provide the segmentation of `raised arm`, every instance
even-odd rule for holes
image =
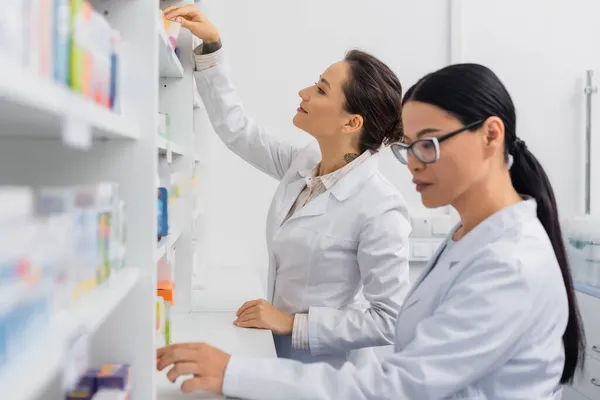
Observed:
[[[228,69],[223,59],[223,51],[219,34],[213,24],[193,5],[179,7],[170,7],[164,10],[165,18],[174,19],[198,37],[203,40],[203,44],[194,50],[195,76],[199,92],[205,106],[213,128],[228,148],[252,165],[276,179],[281,179],[289,168],[296,155],[301,151],[302,147],[296,146],[268,133],[251,119],[245,112],[243,105],[231,80]]]

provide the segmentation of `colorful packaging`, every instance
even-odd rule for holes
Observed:
[[[113,29],[111,37],[111,63],[110,70],[111,78],[110,82],[109,105],[110,109],[117,113],[121,112],[120,90],[122,77],[121,68],[121,40],[119,32]]]
[[[106,364],[101,367],[96,380],[98,390],[107,389],[115,389],[123,391],[130,390],[131,384],[131,367],[127,364]]]
[[[97,199],[96,204],[99,215],[99,248],[101,260],[101,264],[98,276],[98,283],[108,279],[113,269],[118,269],[123,266],[124,244],[124,238],[121,236],[125,229],[121,225],[123,221],[124,204],[119,197],[119,188],[118,184],[112,183],[99,183],[97,186]]]
[[[92,62],[91,67],[92,69],[90,78],[91,94],[95,102],[108,108],[110,105],[111,64],[111,57],[112,53],[111,42],[112,31],[108,23],[105,18],[96,12],[92,12],[90,22],[90,33],[86,47],[90,54]]]
[[[88,0],[71,0],[71,43],[70,66],[70,85],[72,89],[83,94],[86,98],[92,96],[91,86],[92,58],[89,48],[91,29],[91,21],[93,10]]]
[[[167,346],[171,344],[171,308],[174,304],[174,294],[175,286],[173,281],[167,280],[159,280],[157,284],[157,294],[163,299],[164,309],[164,329],[163,333],[165,341],[163,346]]]
[[[71,390],[66,393],[66,400],[91,400],[93,395],[97,392],[97,384],[96,380],[98,375],[100,371],[99,369],[93,369],[88,371],[85,375],[81,377],[75,389]]]
[[[97,279],[102,267],[101,259],[99,249],[99,213],[96,205],[97,197],[96,185],[87,185],[73,188],[74,206],[76,217],[76,252],[79,266],[77,279],[78,285],[75,290],[75,298],[97,285]]]
[[[65,85],[69,84],[70,41],[69,38],[70,30],[71,8],[70,0],[54,0],[53,17],[53,65],[53,75],[55,80],[60,83]]]
[[[169,235],[169,225],[168,202],[168,193],[166,188],[161,187],[157,189],[158,195],[157,203],[158,221],[157,220],[158,227],[158,231],[157,233],[159,241],[165,236]]]
[[[174,21],[168,20],[164,18],[163,19],[164,25],[170,45],[174,50],[177,46],[177,41],[181,28],[181,24],[178,23]]]
[[[156,295],[156,325],[155,329],[156,337],[155,342],[158,349],[164,346],[166,342],[165,330],[166,318],[166,313],[164,299],[160,296]]]
[[[38,18],[35,24],[37,26],[38,44],[37,52],[39,53],[39,67],[38,71],[41,77],[51,78],[53,74],[53,24],[54,26],[53,16],[54,0],[39,0],[39,9]]]

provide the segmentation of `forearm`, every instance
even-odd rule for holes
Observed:
[[[287,141],[280,136],[270,134],[247,115],[236,89],[231,80],[227,66],[224,62],[223,48],[219,48],[212,53],[199,55],[203,50],[199,47],[194,50],[195,76],[198,90],[213,128],[226,145],[235,153],[252,165],[278,180],[282,178],[301,148]],[[213,50],[219,46],[212,46]]]

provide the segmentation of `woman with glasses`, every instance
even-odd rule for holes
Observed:
[[[583,336],[552,188],[543,168],[517,134],[515,109],[509,94],[494,72],[476,63],[449,66],[424,77],[407,92],[403,100],[404,142],[392,145],[395,156],[410,169],[425,207],[453,206],[460,214],[460,222],[442,245],[408,295],[398,317],[395,340],[395,352],[380,363],[373,363],[360,369],[348,364],[338,371],[324,364],[302,365],[290,361],[233,357],[204,344],[179,345],[158,350],[159,369],[173,365],[168,375],[173,380],[183,374],[195,374],[182,385],[185,391],[202,389],[248,399],[407,399],[411,400],[466,399],[557,400],[561,398],[561,385],[572,381],[577,368],[582,362]]]

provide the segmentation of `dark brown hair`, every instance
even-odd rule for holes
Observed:
[[[361,154],[369,149],[374,150],[379,150],[381,146],[400,141],[403,136],[402,113],[402,86],[396,74],[385,64],[375,57],[360,50],[351,50],[346,54],[345,59],[350,68],[350,75],[343,87],[346,100],[345,108],[349,113],[361,115],[364,119],[362,132],[359,145]]]

